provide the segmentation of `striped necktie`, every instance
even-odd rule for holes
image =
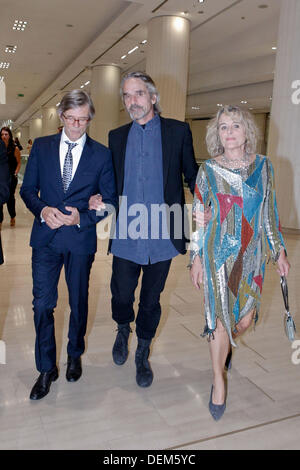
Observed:
[[[63,178],[62,176],[63,183],[63,187],[65,192],[67,191],[69,186],[72,179],[73,160],[72,153],[72,149],[78,144],[67,141],[64,142],[68,145],[68,150],[66,155],[65,158],[63,170]]]

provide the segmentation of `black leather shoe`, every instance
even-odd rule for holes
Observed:
[[[80,378],[82,374],[81,357],[75,358],[70,357],[72,356],[68,356],[67,365],[66,377],[67,381],[71,382],[75,382],[76,381]]]
[[[30,396],[31,401],[32,400],[38,400],[42,398],[47,395],[50,389],[51,383],[57,380],[58,376],[58,370],[56,366],[51,370],[51,371],[43,373],[41,373],[35,384],[32,389]]]
[[[124,323],[126,324],[118,324],[118,331],[116,339],[114,345],[113,344],[112,354],[115,364],[119,365],[123,365],[127,359],[128,355],[128,341],[130,332],[132,331],[129,325],[129,323]]]
[[[145,340],[138,338],[138,345],[135,356],[136,370],[136,380],[137,384],[141,387],[147,387],[151,385],[153,380],[153,373],[151,369],[150,364],[148,360],[150,349],[151,340]]]

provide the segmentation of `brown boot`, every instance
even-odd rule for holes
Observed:
[[[10,222],[10,226],[13,227],[15,226],[15,218],[11,218]]]

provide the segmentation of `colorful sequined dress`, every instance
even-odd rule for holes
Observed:
[[[191,263],[198,253],[202,259],[204,270],[204,290],[206,326],[203,334],[211,335],[216,327],[216,319],[219,318],[227,331],[232,345],[236,346],[231,336],[237,322],[254,308],[258,314],[269,246],[272,258],[275,262],[279,256],[281,247],[285,247],[280,227],[275,194],[273,166],[267,157],[256,155],[255,161],[245,168],[237,169],[227,169],[214,159],[207,160],[199,169],[195,189],[194,208],[212,207],[212,218],[205,228],[193,232],[191,244]]]

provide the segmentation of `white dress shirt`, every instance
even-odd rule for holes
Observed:
[[[60,157],[60,162],[61,174],[63,177],[63,170],[65,158],[68,150],[68,145],[64,142],[67,141],[74,143],[78,143],[77,144],[72,150],[73,163],[72,174],[72,179],[73,179],[79,163],[83,149],[84,146],[86,141],[86,134],[82,134],[84,135],[76,141],[72,141],[68,138],[63,129],[61,135],[60,147],[59,151]]]

